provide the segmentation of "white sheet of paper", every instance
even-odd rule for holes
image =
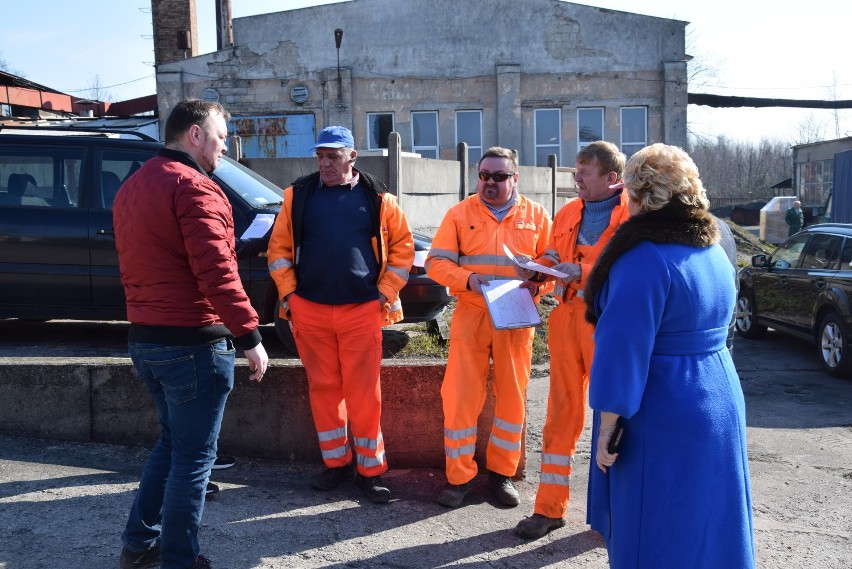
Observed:
[[[505,243],[503,247],[506,254],[515,264],[523,268],[550,275],[560,278],[565,278],[569,276],[568,274],[558,271],[535,262],[531,260],[523,262],[514,255]]]
[[[256,216],[250,225],[245,231],[240,238],[243,239],[251,239],[263,237],[267,233],[274,223],[275,219],[275,215],[261,213]]]
[[[498,329],[509,329],[536,326],[541,324],[541,320],[529,291],[519,286],[523,281],[516,279],[509,280],[499,279],[493,279],[486,285],[482,285],[482,289],[494,327]]]
[[[425,267],[425,262],[428,255],[428,251],[415,251],[415,255],[413,265],[417,267]]]

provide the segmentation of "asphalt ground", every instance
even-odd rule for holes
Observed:
[[[463,508],[446,509],[434,501],[445,480],[440,469],[392,469],[385,477],[395,496],[387,506],[368,503],[351,483],[331,492],[315,492],[308,484],[321,465],[239,459],[234,468],[214,472],[212,478],[222,489],[207,502],[200,534],[202,550],[217,569],[282,568],[431,568],[454,567],[481,568],[608,567],[602,539],[585,525],[585,504],[590,444],[588,427],[579,444],[567,525],[539,540],[523,541],[510,530],[532,510],[546,403],[547,365],[537,366],[528,391],[527,478],[517,483],[523,499],[518,509],[500,507],[487,491],[483,476]],[[852,560],[852,381],[828,377],[819,368],[813,347],[771,331],[764,341],[736,340],[734,354],[746,398],[758,568],[849,569]],[[120,537],[148,448],[62,442],[0,436],[0,569],[114,568],[121,546]],[[33,358],[87,351],[69,337],[86,337],[86,345],[99,344],[99,356],[122,357],[121,336],[110,326],[100,335],[87,328],[51,337],[51,323],[35,325],[30,334],[12,333],[0,322],[0,355],[30,353]]]

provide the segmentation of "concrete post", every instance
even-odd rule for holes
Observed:
[[[459,197],[459,201],[463,201],[467,197],[469,184],[468,177],[468,168],[469,152],[468,145],[461,141],[457,146],[457,159],[460,164]]]
[[[687,129],[687,92],[688,78],[686,61],[663,61],[663,114],[662,118],[663,128],[663,143],[678,146],[685,149],[687,145],[686,135]]]
[[[401,138],[398,132],[391,132],[388,137],[388,153],[387,157],[388,163],[388,186],[391,193],[396,196],[401,208],[402,206],[400,182],[401,176]]]
[[[558,157],[555,153],[548,156],[548,166],[551,171],[551,202],[550,206],[551,212],[551,220],[555,215],[556,211],[557,193],[557,181],[558,161]]]
[[[522,148],[521,100],[520,79],[520,64],[499,64],[496,66],[497,102],[497,145],[506,148]]]
[[[326,124],[318,126],[318,130],[326,126],[337,125],[353,130],[352,101],[352,77],[350,69],[340,69],[341,77],[338,81],[338,68],[326,68],[323,72],[323,80],[325,85],[323,105],[323,114],[326,119]],[[356,136],[356,147],[366,147],[366,144],[360,145]]]

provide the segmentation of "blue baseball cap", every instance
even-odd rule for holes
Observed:
[[[340,148],[345,147],[350,148],[354,148],[354,139],[350,130],[341,126],[330,126],[321,130],[318,137],[317,142],[312,148],[312,150],[320,147],[331,148]]]

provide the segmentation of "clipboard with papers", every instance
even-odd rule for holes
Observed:
[[[495,279],[481,287],[492,322],[495,329],[513,329],[538,326],[542,323],[534,302],[528,290],[520,286],[523,281],[516,279]]]

